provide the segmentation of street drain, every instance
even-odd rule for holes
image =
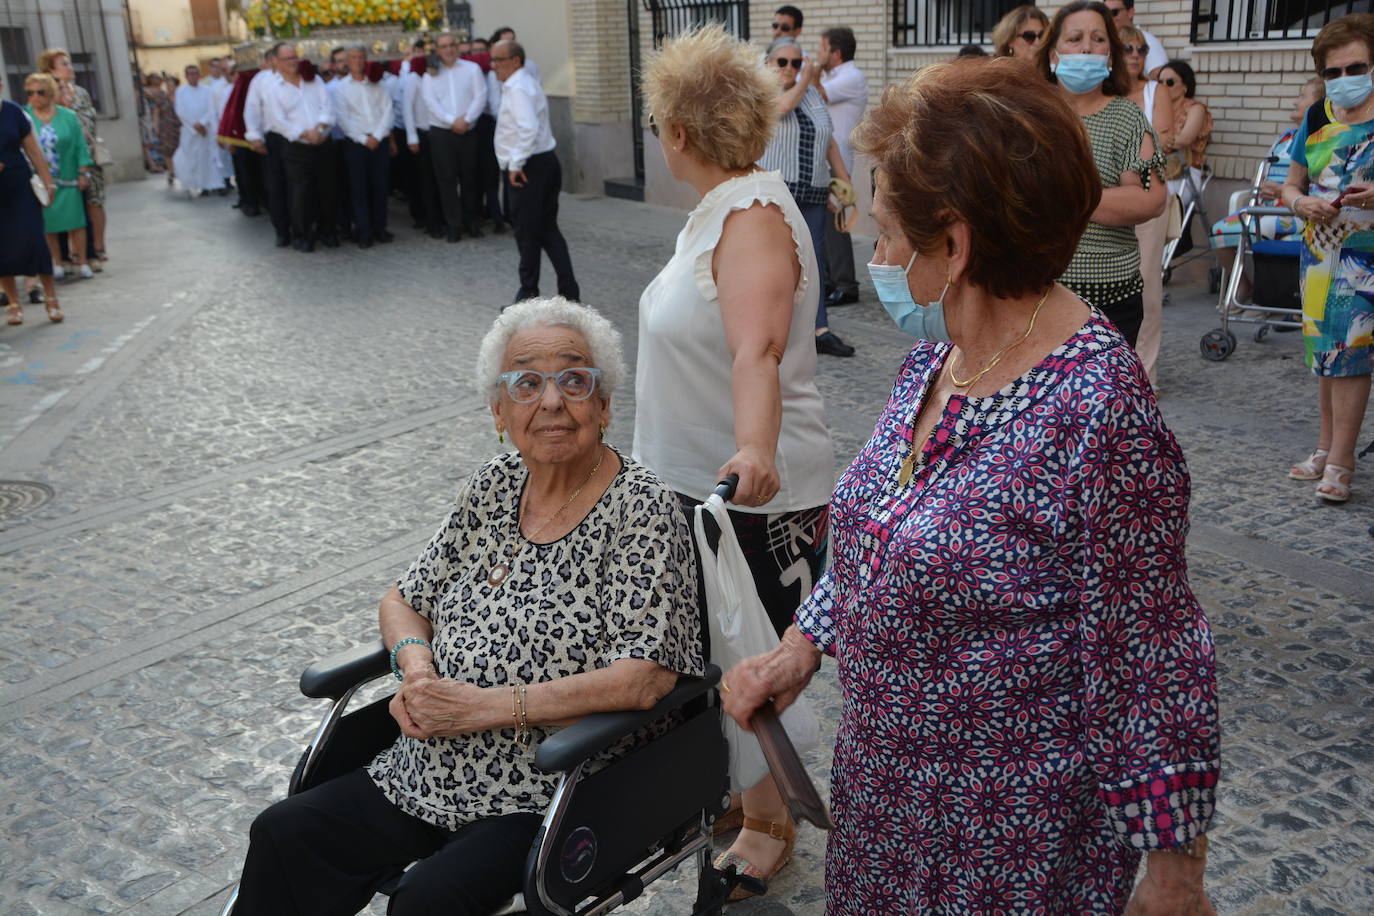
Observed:
[[[0,519],[22,515],[37,509],[51,500],[55,494],[52,488],[42,483],[30,481],[0,480]]]

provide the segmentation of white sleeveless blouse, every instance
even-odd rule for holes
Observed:
[[[715,485],[718,470],[736,451],[731,380],[732,365],[712,271],[712,257],[728,214],[758,203],[777,206],[790,226],[801,268],[786,347],[779,369],[782,415],[776,458],[781,488],[773,500],[760,507],[730,506],[740,511],[773,515],[828,504],[835,480],[832,439],[825,421],[823,402],[815,383],[814,328],[820,293],[816,258],[805,221],[778,171],[758,171],[722,183],[705,195],[678,236],[674,256],[641,295],[636,385],[636,416],[632,457],[655,472],[672,490],[703,500]]]

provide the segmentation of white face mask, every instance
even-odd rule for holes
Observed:
[[[910,291],[907,276],[918,254],[914,251],[905,268],[895,265],[868,263],[867,268],[880,301],[896,325],[905,332],[920,339],[941,342],[951,342],[944,318],[944,298],[949,288],[948,282],[938,300],[924,305],[916,303]]]

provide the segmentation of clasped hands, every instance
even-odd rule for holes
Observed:
[[[406,736],[418,739],[452,737],[489,728],[491,723],[480,714],[487,691],[470,683],[439,677],[432,665],[415,664],[406,670],[403,682],[390,702],[388,710]]]

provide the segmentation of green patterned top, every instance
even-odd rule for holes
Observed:
[[[1152,172],[1163,182],[1165,159],[1159,140],[1137,105],[1123,97],[1114,97],[1103,109],[1082,118],[1104,190],[1117,188],[1124,172],[1138,172],[1144,187],[1149,188]],[[1090,221],[1071,262],[1060,281],[1100,309],[1138,293],[1142,288],[1139,252],[1134,226],[1108,226]],[[1155,155],[1147,160],[1141,158],[1140,151],[1147,133],[1153,141]]]

